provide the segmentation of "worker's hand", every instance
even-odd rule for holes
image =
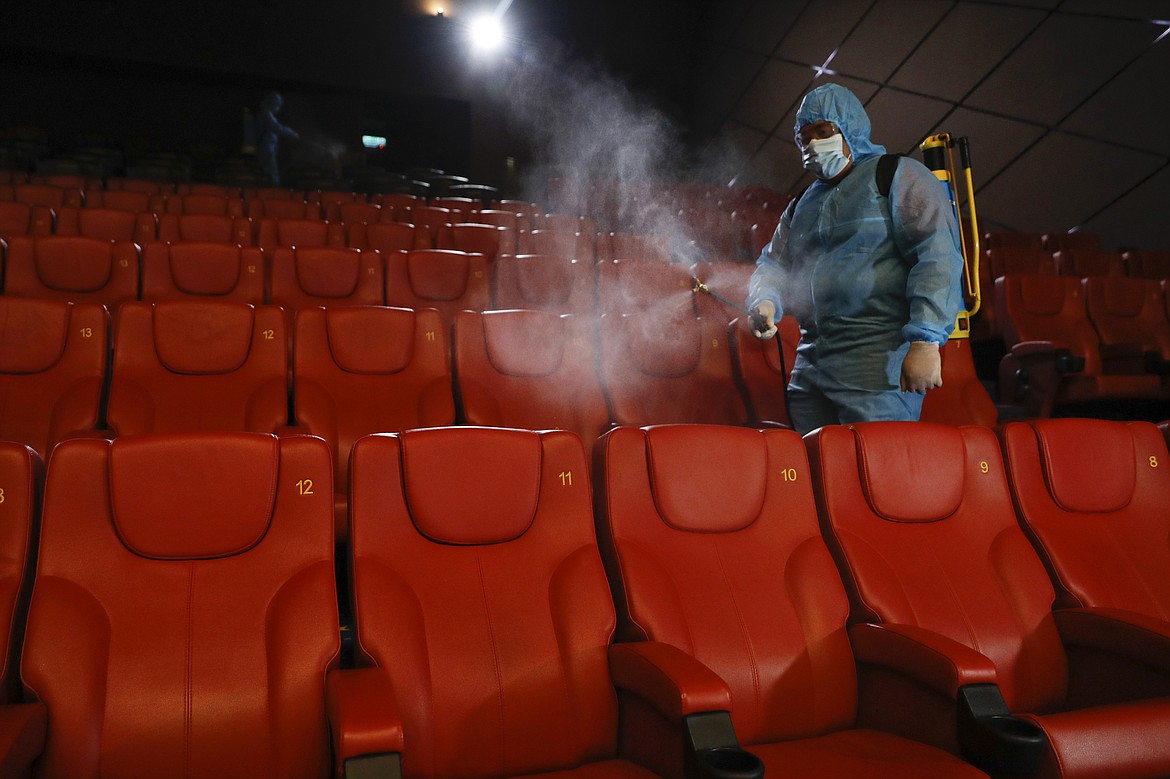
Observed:
[[[941,369],[941,359],[938,344],[927,342],[912,342],[902,364],[901,371],[901,391],[906,392],[915,392],[924,393],[930,389],[942,386]]]
[[[750,311],[750,320],[751,330],[754,336],[761,339],[770,339],[778,332],[775,323],[775,306],[771,301],[763,300]]]

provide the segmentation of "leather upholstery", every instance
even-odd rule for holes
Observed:
[[[598,305],[601,314],[637,313],[652,309],[662,309],[695,312],[692,289],[693,282],[691,274],[685,266],[661,260],[651,259],[620,259],[596,265]]]
[[[616,763],[617,704],[608,669],[607,651],[614,626],[614,612],[592,528],[587,466],[580,442],[571,433],[460,427],[367,437],[356,442],[351,466],[353,583],[359,663],[376,665],[391,677],[402,721],[404,775],[414,777],[503,777],[507,776],[638,777],[654,775],[623,762]],[[534,496],[536,509],[529,526],[514,538],[472,539],[506,511],[507,524],[526,514]],[[431,513],[423,526],[443,528],[442,535],[459,543],[433,541],[420,529],[418,509]],[[465,492],[449,501],[444,492]],[[514,493],[526,496],[520,510]]]
[[[445,249],[422,249],[403,254],[386,254],[386,305],[413,308],[436,308],[445,322],[444,332],[448,332],[456,314],[462,310],[484,311],[490,307],[490,279],[487,261],[481,256]]]
[[[1052,573],[1061,605],[1120,608],[1170,621],[1170,588],[1166,509],[1170,502],[1170,458],[1162,433],[1150,423],[1078,419],[1052,419],[1008,424],[1001,432],[1006,461],[1020,517]]]
[[[574,431],[589,450],[608,425],[608,411],[595,366],[597,336],[594,319],[584,316],[562,316],[540,311],[459,312],[454,325],[454,358],[464,419],[470,424],[538,429],[557,428]]]
[[[1077,707],[1079,676],[1070,672],[1070,657],[1052,610],[1054,591],[1042,563],[1017,522],[995,433],[983,427],[950,428],[931,423],[881,423],[823,427],[806,437],[822,524],[850,594],[852,620],[926,629],[978,651],[993,662],[999,688],[1010,711],[1042,727],[1050,744],[1038,777],[1108,777],[1163,775],[1170,771],[1170,697],[1142,701],[1114,700],[1107,706]],[[958,508],[939,506],[935,521],[897,522],[873,512],[866,495],[872,494],[878,481],[901,486],[907,497],[922,492],[962,490]],[[872,458],[865,453],[899,451],[915,452],[911,459],[898,457]],[[919,466],[933,455],[933,467]]]
[[[725,324],[694,317],[679,311],[669,314],[660,310],[627,315],[607,315],[602,317],[600,346],[602,383],[609,399],[613,421],[618,424],[633,425],[676,423],[707,423],[741,425],[747,423],[747,412],[733,379]]]
[[[288,312],[307,307],[345,305],[383,305],[383,270],[381,260],[377,252],[332,247],[282,248],[271,251],[271,304],[283,306]]]
[[[5,269],[5,295],[100,303],[113,311],[121,302],[134,300],[138,297],[139,274],[139,253],[136,244],[82,236],[44,236],[40,237],[14,237],[9,240]]]
[[[375,432],[396,432],[410,428],[453,424],[455,413],[448,347],[437,312],[429,309],[414,310],[380,307],[341,307],[332,309],[310,308],[297,311],[294,364],[295,419],[311,433],[325,438],[333,452],[337,490],[335,501],[338,534],[345,533],[348,462],[351,446],[360,437]]]
[[[104,775],[125,777],[230,776],[319,779],[330,772],[328,728],[325,717],[325,674],[336,665],[339,647],[330,499],[331,483],[328,452],[322,442],[307,436],[278,440],[254,434],[216,433],[107,441],[79,439],[59,448],[50,464],[39,560],[22,663],[26,699],[44,703],[49,713],[48,739],[35,775],[48,779]],[[162,556],[125,543],[129,521],[133,538],[185,539]],[[247,544],[237,543],[239,522],[249,528]]]
[[[846,629],[848,601],[832,559],[820,536],[804,447],[794,431],[683,425],[617,429],[604,436],[595,453],[597,532],[615,594],[622,638],[666,642],[695,657],[725,680],[731,691],[730,713],[741,743],[764,760],[767,774],[827,777],[983,776],[948,753],[885,733],[855,729],[857,677]]]
[[[0,439],[28,444],[46,459],[56,442],[67,436],[94,430],[98,424],[109,342],[109,318],[104,308],[96,303],[77,303],[6,296],[0,297]]]
[[[592,267],[581,260],[551,255],[518,255],[499,258],[493,268],[495,285],[494,300],[496,309],[530,309],[562,314],[592,314],[595,309],[595,300]]]
[[[113,371],[110,386],[107,420],[118,435],[206,430],[272,432],[288,422],[287,339],[279,308],[220,301],[172,301],[157,303],[128,303],[120,311],[115,324]]]
[[[147,245],[143,251],[142,300],[152,302],[171,300],[205,300],[211,298],[242,303],[263,304],[265,292],[265,259],[259,250],[253,247],[241,247],[226,243],[194,242],[178,242],[167,244],[161,242]]]
[[[181,214],[159,214],[158,236],[161,242],[212,242],[251,246],[255,244],[254,227],[251,219],[241,216],[229,216],[221,214]]]
[[[19,661],[36,557],[36,543],[39,533],[44,472],[42,459],[30,448],[22,444],[5,441],[0,443],[0,514],[4,518],[0,525],[0,705],[17,702],[19,691]]]
[[[800,337],[799,325],[792,316],[784,316],[778,324],[778,333],[772,340],[761,340],[752,335],[747,317],[740,317],[728,324],[728,338],[731,348],[734,376],[747,404],[751,421],[756,425],[769,423],[791,428],[785,397],[789,372],[793,366]],[[782,363],[779,349],[784,350]]]

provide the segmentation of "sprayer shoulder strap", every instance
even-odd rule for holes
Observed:
[[[875,174],[875,180],[878,192],[883,197],[888,198],[892,183],[899,161],[904,155],[899,153],[882,155],[877,164]],[[802,189],[795,197],[792,202],[793,209],[811,184]]]

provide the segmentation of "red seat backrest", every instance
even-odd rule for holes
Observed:
[[[46,458],[56,443],[71,434],[95,429],[100,422],[100,409],[109,345],[109,316],[100,304],[24,298],[0,295],[0,397],[4,398],[0,413],[0,439],[25,443]]]
[[[733,379],[726,325],[683,314],[668,316],[653,311],[640,314],[602,316],[600,347],[602,384],[609,399],[613,423],[626,425],[679,423],[746,424],[748,420],[745,405]]]
[[[29,446],[4,440],[0,445],[0,495],[4,521],[0,523],[0,595],[0,704],[17,703],[20,697],[19,661],[36,559],[36,543],[39,533],[44,471],[42,459]]]
[[[263,304],[265,299],[264,257],[258,248],[223,243],[201,242],[179,242],[167,244],[161,242],[147,245],[143,252],[142,300],[150,302],[187,299],[204,300],[211,298],[242,303]]]
[[[792,316],[783,316],[778,326],[778,334],[769,340],[758,339],[751,332],[745,316],[730,322],[728,326],[728,337],[731,348],[734,375],[745,397],[753,424],[772,422],[791,427],[785,397],[789,375],[795,360],[796,349],[800,339],[799,325]]]
[[[319,306],[352,305],[383,305],[383,270],[381,258],[376,251],[329,247],[280,247],[271,253],[271,273],[270,300],[272,304],[282,306],[290,313],[298,309]]]
[[[823,531],[841,569],[852,606],[851,621],[890,623],[923,628],[980,651],[995,663],[999,688],[1011,711],[1051,711],[1063,705],[1067,683],[1067,660],[1051,613],[1054,591],[1043,566],[1017,523],[997,440],[992,430],[977,426],[955,427],[923,422],[878,422],[846,426],[828,425],[806,436]]]
[[[1170,359],[1170,322],[1167,318],[1163,295],[1159,284],[1156,280],[1113,276],[1097,276],[1084,279],[1088,315],[1103,344],[1140,344],[1147,350],[1159,352],[1163,358]]]
[[[439,310],[445,323],[445,333],[460,310],[487,310],[491,304],[491,286],[487,261],[481,256],[450,250],[415,250],[405,254],[393,253],[386,255],[386,305],[411,308],[431,307]]]
[[[355,306],[335,308],[306,308],[296,311],[293,379],[296,422],[330,443],[335,462],[339,532],[345,532],[345,496],[350,448],[357,439],[367,434],[454,424],[455,414],[448,343],[438,313],[432,309],[415,310],[374,306]]]
[[[282,311],[274,306],[259,306],[223,301],[181,301],[126,303],[115,320],[114,357],[107,414],[109,425],[120,435],[159,432],[220,431],[274,432],[288,421],[288,342]]]
[[[492,269],[494,280],[494,306],[498,309],[521,308],[567,314],[592,314],[596,307],[592,266],[583,261],[564,256],[548,255],[517,255],[498,259]]]
[[[165,242],[213,242],[248,246],[255,245],[252,221],[246,217],[236,217],[208,214],[164,214],[159,216],[159,240]]]
[[[607,429],[609,416],[596,368],[596,321],[590,316],[560,316],[544,311],[511,310],[483,312],[459,312],[454,324],[454,358],[464,418],[470,424],[539,429],[558,428],[576,432],[589,451],[595,439]]]
[[[833,561],[820,535],[804,447],[796,432],[713,426],[672,425],[642,429],[620,428],[608,433],[597,445],[595,482],[598,534],[619,609],[619,636],[626,640],[653,640],[675,645],[717,673],[730,687],[735,730],[743,744],[807,737],[854,726],[857,703],[857,676],[846,630],[849,603]]]
[[[139,277],[139,250],[135,244],[82,236],[43,236],[39,237],[15,237],[10,240],[6,261],[5,294],[80,302],[100,302],[113,311],[121,302],[134,300],[138,297]]]
[[[616,755],[617,702],[609,677],[607,654],[614,627],[614,609],[594,536],[587,465],[581,444],[573,434],[457,426],[363,438],[355,444],[351,464],[351,529],[354,604],[359,665],[374,664],[390,676],[406,737],[403,761],[419,777],[495,777],[563,770]]]
[[[38,565],[23,653],[22,675],[27,697],[45,704],[51,724],[36,775],[50,779],[85,776],[275,776],[305,779],[329,776],[331,766],[324,700],[325,674],[336,665],[339,650],[328,452],[323,442],[312,438],[220,433],[179,436],[148,436],[114,441],[76,440],[58,448],[49,466]]]
[[[1170,503],[1170,459],[1162,433],[1151,423],[1068,418],[1009,423],[1002,431],[1002,441],[1014,496],[1021,520],[1045,561],[1055,583],[1060,606],[1087,606],[1123,609],[1170,621],[1170,550],[1167,546],[1166,508]]]

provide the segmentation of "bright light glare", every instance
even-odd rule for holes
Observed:
[[[475,50],[481,52],[490,52],[501,48],[505,40],[505,32],[500,19],[494,14],[483,14],[472,21],[469,29],[472,45]]]

